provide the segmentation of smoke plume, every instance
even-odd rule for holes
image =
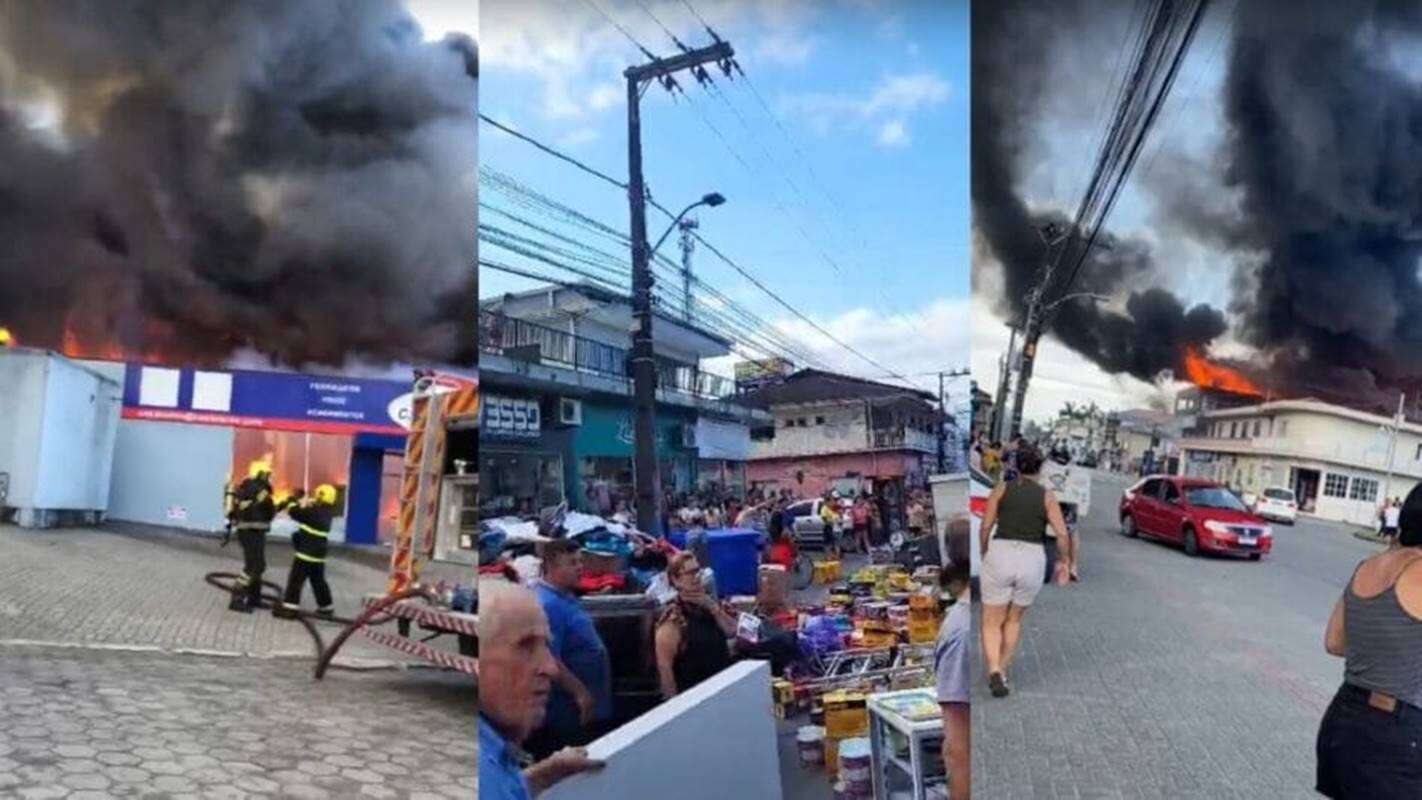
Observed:
[[[1231,324],[1236,337],[1259,351],[1251,366],[1276,393],[1306,394],[1378,408],[1396,402],[1396,391],[1422,385],[1422,286],[1418,272],[1422,249],[1422,80],[1415,54],[1422,29],[1422,8],[1404,2],[1341,3],[1312,0],[1306,3],[1241,2],[1227,43],[1223,96],[1202,98],[1182,114],[1200,113],[1204,103],[1222,103],[1227,131],[1217,153],[1203,160],[1184,159],[1169,150],[1145,185],[1155,204],[1153,219],[1169,237],[1185,236],[1217,256],[1221,268],[1232,270]],[[1042,120],[1042,87],[1089,85],[1096,94],[1111,77],[1098,56],[1094,80],[1069,80],[1054,71],[1083,48],[1114,47],[1089,33],[1107,7],[1093,2],[1038,4],[1020,1],[974,5],[973,184],[975,226],[1003,272],[998,311],[1019,319],[1043,253],[1034,225],[1045,220],[1027,208],[1021,185],[1035,135],[1050,135]],[[1137,241],[1117,253],[1106,251],[1089,260],[1072,291],[1097,291],[1130,299],[1113,311],[1069,303],[1053,324],[1052,334],[1108,371],[1149,379],[1191,345],[1207,345],[1227,329],[1222,311],[1187,303],[1159,289],[1142,292],[1172,266]]]
[[[216,0],[103,2],[99,0],[0,0],[0,294],[0,319],[26,343],[59,348],[67,338],[176,361],[220,363],[239,350],[254,350],[279,363],[341,365],[349,359],[473,364],[476,296],[476,47],[466,36],[429,43],[401,4],[389,0]]]

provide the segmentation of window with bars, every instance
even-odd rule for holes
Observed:
[[[1357,477],[1352,480],[1349,499],[1353,500],[1367,502],[1375,502],[1377,498],[1379,486],[1377,480]]]
[[[1346,475],[1332,474],[1327,474],[1323,491],[1325,497],[1343,498],[1347,497],[1349,480]]]

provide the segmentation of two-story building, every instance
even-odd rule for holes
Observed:
[[[1302,510],[1322,518],[1372,526],[1385,497],[1404,497],[1422,478],[1422,425],[1405,421],[1399,428],[1393,445],[1391,418],[1310,399],[1276,401],[1200,412],[1190,435],[1180,440],[1182,474],[1205,477],[1224,483],[1242,493],[1257,493],[1272,486],[1293,489]],[[1387,460],[1392,449],[1391,470]]]
[[[753,429],[747,477],[751,486],[771,491],[790,490],[797,496],[812,496],[836,489],[844,493],[864,489],[883,493],[893,506],[901,501],[905,489],[923,486],[936,458],[938,411],[927,392],[806,368],[742,396],[743,403],[769,412],[769,420]]]
[[[568,501],[574,509],[610,514],[618,502],[633,497],[634,418],[628,361],[633,318],[630,298],[588,285],[547,287],[480,301],[480,337],[483,408],[480,461],[481,508],[488,514],[535,510]],[[769,417],[734,403],[734,383],[700,369],[700,361],[730,353],[729,340],[683,320],[659,313],[654,317],[654,351],[657,361],[657,450],[663,488],[666,493],[682,493],[713,484],[743,493],[752,421]]]

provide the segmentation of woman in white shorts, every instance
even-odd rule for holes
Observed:
[[[1043,458],[1036,449],[1028,447],[1018,452],[1019,479],[1000,483],[989,497],[981,529],[982,564],[981,568],[982,646],[989,686],[994,697],[1005,697],[1009,692],[1006,674],[1019,644],[1023,617],[1043,586],[1046,566],[1045,541],[1049,525],[1063,554],[1071,553],[1066,544],[1068,534],[1057,497],[1039,482]],[[1054,579],[1059,585],[1066,585],[1072,569],[1069,557],[1058,558]]]

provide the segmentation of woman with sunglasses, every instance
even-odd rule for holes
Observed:
[[[660,687],[664,699],[669,699],[725,669],[732,661],[728,642],[735,635],[737,620],[708,594],[702,581],[700,564],[693,552],[683,551],[670,560],[667,572],[670,582],[678,594],[659,619],[655,635],[655,645]]]

